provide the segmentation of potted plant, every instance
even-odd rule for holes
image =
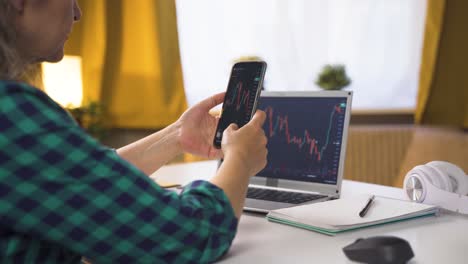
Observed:
[[[320,87],[326,90],[340,90],[348,86],[351,82],[350,78],[346,74],[345,66],[340,64],[334,65],[327,64],[323,68],[318,77],[315,83]]]

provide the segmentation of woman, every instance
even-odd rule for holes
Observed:
[[[262,129],[266,115],[259,110],[249,124],[239,129],[233,124],[223,134],[222,151],[213,148],[211,144],[217,120],[208,114],[209,110],[223,101],[224,94],[217,94],[187,110],[174,124],[148,137],[115,151],[100,145],[80,129],[67,113],[41,91],[18,81],[29,65],[44,61],[54,62],[62,59],[64,43],[71,31],[72,24],[80,19],[81,13],[75,0],[0,0],[0,235],[1,263],[79,263],[83,255],[98,263],[161,263],[212,262],[227,251],[235,235],[238,220],[241,214],[249,177],[263,168],[266,163],[266,138]],[[146,176],[182,152],[187,152],[211,158],[224,158],[223,164],[211,181],[194,181],[179,195],[163,189]]]

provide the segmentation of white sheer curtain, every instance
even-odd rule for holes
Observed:
[[[353,83],[347,89],[355,91],[353,105],[354,109],[389,109],[414,108],[416,97],[426,6],[426,0],[215,0],[177,0],[178,21],[180,45],[186,94],[190,106],[212,94],[226,89],[231,65],[234,60],[242,56],[259,56],[268,63],[265,85],[266,90],[318,90],[315,81],[321,68],[326,64],[344,64]]]

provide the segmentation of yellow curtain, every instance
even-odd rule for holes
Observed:
[[[65,53],[68,55],[74,55],[81,56],[82,60],[83,84],[83,99],[84,103],[92,101],[100,101],[101,97],[104,60],[106,45],[106,29],[105,25],[106,11],[106,0],[79,0],[80,6],[84,14],[82,20],[74,26],[73,32],[65,47]]]
[[[420,81],[418,99],[415,117],[418,124],[433,124],[454,126],[468,128],[468,78],[466,77],[468,73],[468,68],[467,64],[468,58],[468,35],[465,28],[468,23],[468,16],[465,14],[468,9],[468,1],[464,0],[428,0],[426,24],[420,76]]]
[[[79,0],[83,13],[82,19],[76,26],[66,50],[68,54],[81,55],[83,60],[84,98],[90,100],[98,100],[104,105],[108,118],[108,124],[114,127],[133,128],[161,128],[173,122],[186,108],[179,52],[175,5],[175,1],[159,0]]]

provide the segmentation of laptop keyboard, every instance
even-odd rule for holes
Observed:
[[[306,193],[290,192],[286,191],[269,189],[249,187],[247,194],[247,198],[279,202],[294,204],[298,204],[326,197],[325,195],[312,194]]]

